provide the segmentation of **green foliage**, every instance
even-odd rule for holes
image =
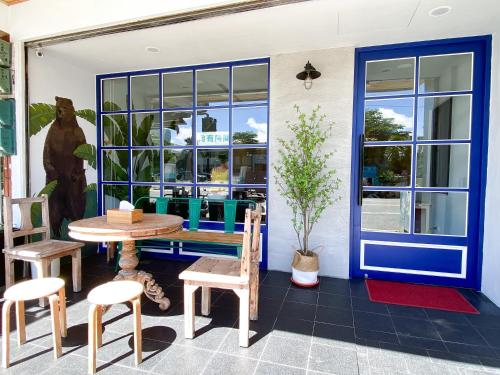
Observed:
[[[233,133],[233,143],[242,144],[257,144],[258,142],[257,135],[255,132],[249,131],[245,131],[241,132],[237,132]]]
[[[96,124],[96,114],[94,110],[88,109],[84,109],[76,111],[75,110],[75,115],[80,118],[84,119],[95,126]]]
[[[36,134],[46,126],[52,122],[53,122],[56,117],[56,110],[55,105],[48,104],[42,103],[35,103],[30,105],[29,110],[29,133],[31,137]]]
[[[279,153],[280,159],[278,164],[273,165],[276,173],[276,181],[280,194],[286,198],[287,203],[293,211],[292,223],[298,239],[300,250],[306,256],[312,251],[309,247],[309,236],[314,226],[318,221],[326,208],[341,198],[336,193],[341,181],[336,176],[336,171],[328,167],[328,161],[332,158],[333,152],[323,153],[323,147],[327,139],[331,136],[333,124],[330,122],[324,127],[325,116],[319,114],[319,106],[313,110],[309,116],[301,112],[298,106],[294,106],[297,113],[297,120],[285,123],[293,136],[290,140],[278,139],[280,146]]]
[[[40,203],[36,203],[31,205],[31,216],[32,224],[36,227],[41,226],[42,222],[41,205]],[[52,194],[56,187],[58,183],[58,181],[57,180],[52,180],[42,188],[42,190],[35,196],[39,197],[44,194],[47,194],[48,198]],[[41,239],[41,236],[37,236],[40,237]]]
[[[84,190],[84,192],[92,192],[97,191],[97,184],[95,183],[90,183],[92,184],[88,184]]]
[[[93,168],[96,169],[96,148],[94,145],[88,144],[84,144],[80,145],[75,149],[73,153],[75,156],[88,161],[89,165]]]
[[[368,141],[399,141],[411,139],[410,131],[405,130],[403,125],[395,123],[393,118],[385,118],[379,110],[369,110],[365,112],[365,139]]]

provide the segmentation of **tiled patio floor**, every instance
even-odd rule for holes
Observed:
[[[183,339],[182,289],[176,275],[188,264],[163,261],[143,260],[140,267],[153,272],[174,305],[166,312],[161,312],[150,300],[143,300],[143,363],[135,369],[133,362],[132,322],[128,305],[113,306],[104,317],[103,347],[98,351],[98,374],[127,374],[144,373],[167,374],[472,374],[500,373],[500,309],[479,294],[469,291],[462,292],[482,313],[477,316],[371,303],[368,299],[363,281],[323,278],[317,290],[302,290],[290,286],[289,274],[278,272],[262,272],[262,280],[259,321],[251,325],[252,332],[251,345],[248,349],[238,347],[237,334],[237,298],[230,293],[214,292],[211,318],[198,315],[196,320],[197,336],[193,341]],[[32,304],[27,310],[27,343],[19,350],[15,342],[16,334],[12,335],[12,367],[4,373],[25,374],[87,374],[87,321],[88,305],[85,298],[91,288],[114,277],[113,267],[105,265],[104,258],[96,256],[83,261],[83,292],[75,294],[68,291],[68,338],[63,339],[63,356],[57,360],[52,359],[49,312]]]

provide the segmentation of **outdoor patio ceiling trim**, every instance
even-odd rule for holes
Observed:
[[[314,1],[312,0],[252,0],[239,3],[221,5],[163,16],[151,18],[110,26],[83,31],[64,34],[45,38],[37,39],[25,42],[25,47],[32,48],[47,46],[72,41],[100,36],[130,31],[157,27],[193,21],[261,9],[303,2]]]

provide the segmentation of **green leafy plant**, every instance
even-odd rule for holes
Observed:
[[[277,164],[273,165],[276,174],[275,178],[280,194],[285,197],[287,203],[293,211],[292,224],[297,236],[299,247],[298,251],[303,255],[312,255],[309,238],[313,228],[320,218],[325,209],[340,199],[337,191],[341,182],[336,175],[336,171],[328,167],[328,162],[334,153],[322,151],[325,143],[332,133],[333,122],[329,122],[325,125],[326,116],[319,114],[320,106],[316,107],[309,115],[301,112],[298,106],[294,106],[298,118],[293,121],[287,121],[286,126],[293,136],[290,140],[278,139],[280,147],[278,151],[280,158]]]
[[[32,103],[29,108],[29,132],[30,136],[36,135],[40,131],[55,120],[56,116],[56,106],[51,104],[43,103]],[[74,112],[76,116],[86,120],[95,126],[96,123],[96,114],[94,110],[88,109],[83,109]]]

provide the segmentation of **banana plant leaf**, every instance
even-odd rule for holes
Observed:
[[[54,121],[56,117],[56,110],[55,105],[48,104],[42,103],[32,103],[29,108],[29,132],[30,136],[36,135],[40,131],[46,126]]]
[[[96,124],[96,113],[94,110],[88,109],[83,109],[81,110],[75,111],[75,115],[80,118],[84,119],[89,122],[95,126]]]
[[[42,222],[41,205],[40,203],[36,203],[31,205],[31,218],[33,226],[38,227],[36,226],[41,226]],[[40,196],[43,194],[47,194],[50,198],[50,196],[55,189],[58,183],[57,179],[56,180],[51,181],[46,185],[40,191],[36,196]]]
[[[88,144],[83,144],[79,146],[73,151],[74,155],[78,157],[87,161],[92,168],[96,169],[96,148],[94,145]]]

